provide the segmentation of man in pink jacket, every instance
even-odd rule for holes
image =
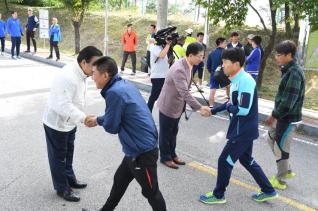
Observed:
[[[210,109],[208,106],[202,106],[191,94],[189,90],[192,80],[192,69],[193,65],[197,65],[203,60],[204,52],[204,47],[199,43],[192,43],[187,48],[186,53],[186,57],[179,60],[171,66],[164,83],[161,93],[157,102],[157,105],[159,109],[159,125],[160,123],[159,142],[161,162],[169,168],[178,169],[178,165],[185,165],[185,162],[179,159],[175,151],[176,147],[176,140],[178,132],[178,126],[180,118],[185,109],[186,103],[195,111],[200,110],[201,115],[206,116],[211,116]]]

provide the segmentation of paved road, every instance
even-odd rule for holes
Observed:
[[[62,200],[53,192],[47,157],[45,140],[41,121],[43,109],[45,104],[52,79],[59,69],[22,59],[15,62],[0,56],[0,123],[0,210],[27,211],[39,210],[48,211],[80,211],[82,207],[99,208],[106,200],[111,187],[113,175],[123,156],[117,136],[106,134],[102,128],[89,129],[79,125],[77,136],[74,163],[76,173],[79,179],[88,182],[88,188],[79,192],[82,199],[80,203],[69,203]],[[249,174],[237,163],[233,172],[233,178],[226,194],[227,205],[213,207],[204,205],[196,201],[199,195],[212,189],[216,181],[215,172],[217,165],[217,159],[225,143],[225,135],[228,122],[225,117],[202,118],[197,113],[193,113],[189,121],[181,120],[178,141],[178,154],[187,161],[188,165],[177,170],[167,169],[160,164],[158,169],[160,186],[167,203],[168,211],[201,211],[214,209],[225,210],[305,210],[318,209],[318,167],[317,163],[318,157],[317,137],[297,137],[292,146],[292,155],[291,160],[294,170],[298,176],[290,182],[289,188],[284,191],[278,191],[281,197],[277,200],[267,203],[259,204],[252,201],[249,197],[257,186]],[[132,182],[117,209],[121,211],[149,211],[150,207],[140,193],[140,189],[136,182]],[[275,172],[275,164],[274,159],[266,142],[261,138],[255,142],[254,157],[263,168],[267,175],[271,177]],[[104,108],[104,102],[92,84],[89,88],[87,103],[87,114],[101,114]],[[154,119],[158,125],[158,111],[154,110]],[[264,133],[262,127],[259,132]],[[146,99],[148,94],[143,93]]]

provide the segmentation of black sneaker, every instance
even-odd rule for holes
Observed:
[[[50,56],[45,59],[52,59],[54,57]]]
[[[80,197],[75,193],[74,193],[72,189],[70,189],[63,192],[59,192],[58,190],[57,195],[60,197],[66,200],[67,201],[74,202],[78,202],[80,201]]]

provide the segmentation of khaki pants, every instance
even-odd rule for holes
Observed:
[[[295,127],[296,125],[295,124],[281,121],[278,120],[275,128],[271,128],[268,132],[268,137],[267,139],[270,146],[276,158],[277,168],[277,174],[276,176],[279,181],[284,184],[286,183],[285,178],[288,173],[291,172],[291,169],[289,161],[290,148],[291,142],[294,136]]]

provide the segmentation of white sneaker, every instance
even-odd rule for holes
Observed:
[[[1,52],[1,55],[4,55],[4,52]]]
[[[18,58],[15,56],[11,56],[11,59],[16,60]]]
[[[21,56],[17,56],[17,59],[22,59],[22,57]]]

